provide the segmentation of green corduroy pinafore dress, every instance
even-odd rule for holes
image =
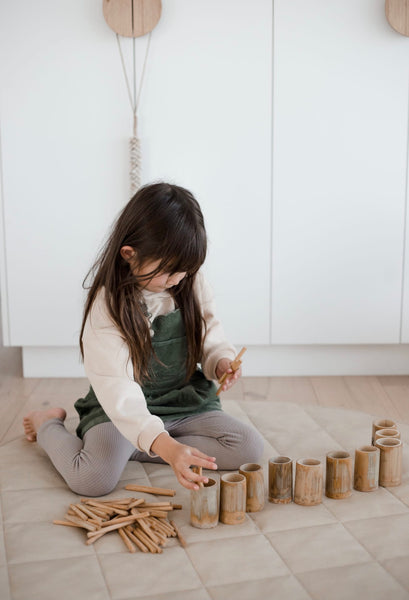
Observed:
[[[143,383],[142,387],[150,414],[159,416],[164,421],[177,419],[213,410],[221,410],[220,401],[216,393],[216,385],[211,381],[207,380],[201,370],[197,370],[186,384],[186,360],[187,346],[184,323],[180,309],[172,312],[155,318],[152,325],[154,333],[152,340],[153,349],[159,361],[152,357],[150,363],[151,380]],[[98,424],[110,421],[99,402],[91,386],[85,398],[80,398],[74,405],[80,417],[80,422],[76,431],[80,439],[92,427]]]

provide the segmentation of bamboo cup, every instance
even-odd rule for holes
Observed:
[[[268,494],[270,503],[285,504],[292,502],[293,484],[293,463],[290,457],[279,456],[269,459],[269,492]]]
[[[190,520],[192,526],[205,529],[217,526],[219,518],[219,487],[217,483],[214,479],[209,478],[207,483],[204,483],[200,490],[191,490]]]
[[[326,456],[326,496],[335,499],[343,499],[351,496],[352,492],[353,470],[353,465],[352,458],[348,452],[340,451],[331,451]]]
[[[395,438],[380,438],[375,443],[375,445],[380,451],[379,485],[386,487],[392,487],[400,485],[401,481],[402,465],[402,441]]]
[[[246,512],[257,512],[263,509],[265,501],[265,491],[263,469],[259,464],[253,463],[247,463],[240,466],[239,473],[245,476],[246,480]]]
[[[355,450],[354,486],[357,491],[370,492],[375,490],[378,488],[379,476],[379,465],[380,453],[379,448],[372,446],[363,446]]]
[[[401,435],[400,433],[397,429],[391,428],[387,428],[385,429],[381,429],[376,431],[375,434],[375,443],[377,439],[384,438],[392,438],[401,439]]]
[[[220,501],[220,522],[227,524],[239,524],[245,522],[246,504],[246,480],[245,476],[238,473],[229,473],[221,476]]]
[[[323,477],[323,471],[322,464],[319,460],[310,458],[296,460],[295,490],[294,491],[294,502],[301,505],[308,506],[317,505],[321,503],[322,499]]]
[[[398,429],[397,423],[395,421],[388,419],[379,419],[372,422],[372,445],[374,445],[375,439],[375,434],[377,430],[382,429],[388,428],[389,429]]]

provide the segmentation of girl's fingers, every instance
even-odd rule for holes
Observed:
[[[191,490],[195,490],[199,489],[199,486],[191,481],[182,476],[180,476],[179,479],[180,484],[184,487]]]
[[[215,459],[211,459],[196,457],[191,457],[193,458],[191,465],[213,470],[217,470],[217,464],[215,463]]]
[[[216,463],[212,461],[208,461],[204,459],[196,458],[198,459],[193,459],[193,460],[189,466],[195,466],[200,467],[211,470],[217,470],[218,468],[217,464]]]
[[[195,483],[208,483],[208,477],[204,476],[205,475],[200,475],[189,469],[189,480]]]
[[[227,377],[223,385],[222,389],[223,391],[227,391],[230,387],[232,387],[237,380],[238,380],[241,375],[241,369],[239,369],[235,371],[234,372],[230,370],[231,374]]]
[[[232,387],[233,384],[235,379],[237,378],[233,377],[228,377],[225,381],[222,388],[223,390],[224,391],[225,391],[231,387]]]
[[[199,489],[199,485],[194,481],[189,479],[183,475],[181,473],[178,478],[179,481],[185,488],[193,490],[197,490]],[[197,481],[200,481],[207,478],[199,477]],[[192,479],[195,474],[191,471]]]
[[[213,461],[213,463],[216,459],[215,457],[211,457],[207,455],[198,449],[193,447],[192,446],[191,450],[194,457],[202,458],[209,461]],[[204,466],[199,464],[198,464],[197,466]]]

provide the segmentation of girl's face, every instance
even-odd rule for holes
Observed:
[[[186,275],[186,271],[179,273],[160,273],[150,278],[141,281],[142,288],[152,292],[162,292],[179,284]],[[161,260],[151,261],[147,261],[140,266],[135,259],[136,257],[135,252],[131,246],[122,246],[120,253],[121,255],[129,264],[133,274],[139,277],[143,277],[155,271],[161,263]]]
[[[145,281],[141,282],[142,288],[152,292],[162,292],[170,288],[179,284],[186,275],[186,271],[181,273],[160,273]],[[143,265],[132,270],[133,274],[142,277],[154,271],[159,265],[161,261],[157,260],[158,261],[151,261],[147,262]]]

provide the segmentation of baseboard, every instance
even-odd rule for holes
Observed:
[[[84,369],[81,361],[79,348],[75,347],[30,347],[22,347],[23,369],[23,376],[27,378],[41,378],[45,377],[54,378],[78,378],[85,377]]]
[[[245,374],[249,376],[320,376],[365,375],[409,375],[409,344],[398,344],[396,345],[362,345],[328,346],[321,345],[299,346],[256,346],[250,347],[242,362],[245,366]]]
[[[247,376],[320,376],[343,375],[409,375],[409,344],[398,345],[300,346],[250,346],[243,358],[243,374]],[[65,377],[76,378],[85,376],[78,347],[23,347],[23,369],[24,377]]]

